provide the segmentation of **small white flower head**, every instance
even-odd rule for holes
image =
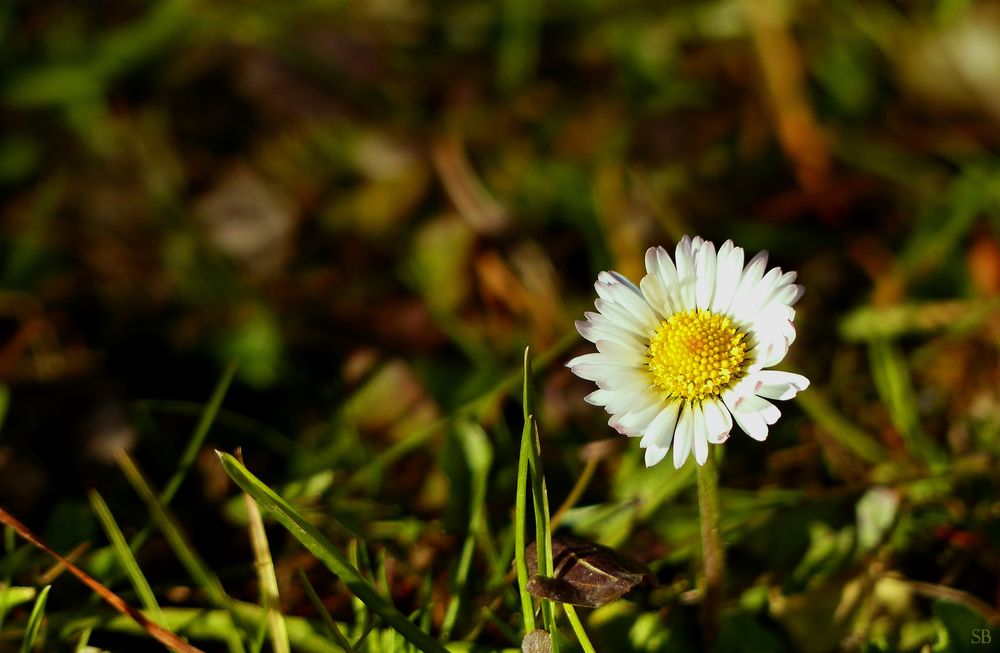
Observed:
[[[762,442],[781,413],[769,400],[788,400],[810,385],[803,375],[767,369],[782,361],[795,337],[793,306],[803,293],[803,287],[794,283],[797,273],[774,268],[767,271],[767,251],[760,252],[744,266],[744,250],[727,240],[717,251],[712,242],[686,236],[677,244],[674,261],[663,247],[650,248],[645,255],[646,274],[637,286],[616,272],[601,272],[595,285],[597,313],[589,312],[575,325],[582,336],[596,345],[598,351],[575,358],[566,365],[579,377],[596,382],[599,389],[585,397],[590,404],[603,406],[610,415],[609,425],[629,437],[640,437],[647,467],[662,461],[673,443],[673,463],[678,469],[693,451],[698,465],[707,461],[708,445],[725,443],[735,422],[751,437]]]

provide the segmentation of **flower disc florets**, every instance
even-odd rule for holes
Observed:
[[[748,363],[746,333],[735,326],[729,317],[701,309],[694,309],[673,314],[658,327],[649,344],[649,367],[653,384],[670,396],[697,401],[719,396],[723,390],[730,388],[743,376]]]

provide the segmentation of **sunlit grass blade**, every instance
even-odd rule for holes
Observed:
[[[536,550],[538,554],[538,565],[539,575],[552,578],[554,566],[547,491],[541,459],[539,434],[536,420],[532,416],[528,419],[531,424],[531,434],[529,460],[529,471],[531,475],[534,512],[536,531]],[[559,653],[559,644],[554,606],[550,600],[541,599],[541,608],[544,626],[551,636],[551,646],[554,653]]]
[[[567,603],[561,604],[582,648],[585,653],[596,653],[593,645],[590,641],[588,636],[577,614],[573,605]]]
[[[26,627],[26,631],[20,649],[20,653],[29,653],[33,649],[40,630],[45,611],[45,607],[48,595],[52,586],[47,584],[38,595],[31,612]]]
[[[190,543],[187,537],[167,511],[166,507],[159,501],[157,496],[129,456],[122,451],[116,458],[126,477],[145,504],[153,519],[184,568],[190,576],[205,592],[210,602],[217,607],[229,610],[231,602],[220,581],[211,570],[201,559]],[[231,652],[242,653],[245,649],[234,619],[230,622],[226,641]]]
[[[461,553],[454,575],[452,599],[449,603],[441,629],[441,639],[449,639],[463,604],[462,597],[469,578],[477,537],[482,525],[486,499],[488,474],[492,461],[492,446],[486,433],[478,424],[463,421],[456,424],[456,436],[465,455],[470,474],[469,519]]]
[[[536,629],[533,598],[527,590],[528,574],[526,559],[526,520],[529,468],[530,445],[526,447],[526,442],[530,443],[531,433],[531,422],[528,412],[530,398],[531,368],[530,350],[526,348],[524,354],[524,388],[523,392],[524,422],[517,470],[514,535],[515,545],[515,563],[525,636]]]
[[[345,555],[286,502],[246,469],[231,455],[217,451],[224,468],[231,478],[258,503],[261,509],[271,514],[314,555],[345,583],[347,587],[388,625],[398,631],[424,653],[442,653],[447,650],[443,645],[422,631],[391,604],[352,566]]]
[[[109,508],[99,493],[95,490],[91,490],[88,494],[93,511],[105,532],[111,544],[119,562],[143,606],[155,621],[162,626],[165,622],[160,607],[150,586],[137,562]]]
[[[74,650],[77,653],[87,653],[92,650],[89,646],[89,639],[92,632],[92,628],[86,628],[81,633]]]
[[[5,561],[2,583],[4,584],[0,590],[0,626],[1,628],[9,608],[15,605],[11,597],[13,591],[11,587],[14,569],[14,530],[10,527],[5,525],[3,530]]]
[[[9,610],[10,608],[30,602],[36,598],[37,592],[34,587],[11,587],[5,586],[0,592],[0,610]]]
[[[249,495],[245,494],[248,517],[248,526],[260,588],[262,606],[267,616],[267,625],[274,653],[290,653],[287,629],[281,609],[279,590],[272,557],[267,539],[262,516],[256,503]]]

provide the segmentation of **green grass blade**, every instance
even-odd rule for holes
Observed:
[[[267,625],[274,653],[290,653],[290,649],[287,630],[282,612],[278,585],[274,566],[261,514],[257,505],[249,495],[245,495],[248,514],[248,525],[260,588],[262,606],[266,614]]]
[[[232,479],[257,502],[260,507],[271,514],[314,555],[345,583],[347,587],[387,624],[398,631],[424,653],[443,653],[447,649],[411,622],[376,590],[332,543],[279,496],[246,469],[231,455],[218,452],[222,465]]]
[[[195,461],[216,418],[239,365],[234,361],[228,364],[217,384],[201,416],[193,434],[183,452],[178,464],[178,468],[169,480],[160,496],[160,501],[164,506],[169,505],[182,483],[188,471]]]
[[[334,620],[318,595],[315,589],[301,568],[297,568],[296,571],[310,601],[320,616],[329,633],[330,636],[338,646],[342,647],[345,651],[349,651],[353,648],[340,628]]]
[[[92,509],[110,541],[119,563],[127,576],[143,606],[150,614],[155,622],[163,626],[165,622],[160,607],[148,582],[141,570],[126,540],[106,503],[96,490],[90,490],[89,497]]]
[[[538,569],[541,576],[552,577],[554,566],[547,490],[541,461],[540,440],[537,423],[532,415],[529,419],[531,426],[531,440],[529,444],[529,469],[531,476],[533,501],[536,530],[536,549],[538,556]],[[546,599],[541,599],[541,608],[544,626],[551,636],[551,645],[553,653],[559,653],[559,647],[554,606],[552,602]]]
[[[596,653],[593,645],[590,641],[573,605],[569,604],[561,604],[582,648],[585,653]]]
[[[37,598],[31,612],[27,623],[25,636],[21,643],[20,653],[29,653],[34,648],[35,642],[39,633],[44,615],[47,597],[51,588],[51,584],[42,589]]]
[[[10,405],[10,390],[9,386],[0,384],[0,430],[1,430],[6,419]]]
[[[180,562],[190,576],[205,592],[210,602],[217,607],[227,610],[231,610],[231,600],[226,593],[221,583],[208,566],[204,563],[174,519],[169,515],[166,508],[159,500],[156,494],[127,454],[122,453],[117,459],[128,480],[145,504],[152,517],[154,522],[163,534]],[[229,649],[234,653],[243,653],[245,649],[234,616],[230,621],[226,639]]]
[[[8,610],[13,607],[27,603],[35,599],[37,594],[35,588],[29,587],[9,587],[5,585],[4,588],[0,593],[0,609]]]
[[[526,519],[529,465],[531,430],[531,421],[528,412],[530,393],[531,365],[530,350],[526,348],[524,354],[524,389],[523,394],[524,420],[518,464],[515,504],[515,522],[514,526],[515,550],[515,560],[525,636],[536,629],[533,599],[527,590],[528,574],[525,552],[526,548]]]
[[[834,408],[818,387],[810,387],[809,392],[797,395],[796,402],[813,420],[840,444],[866,462],[876,464],[888,460],[888,454],[884,447],[873,437],[855,425]]]
[[[5,559],[3,582],[3,586],[0,590],[0,628],[2,628],[8,609],[14,605],[11,596],[13,589],[11,586],[14,570],[14,546],[15,534],[13,529],[8,526],[4,526],[3,530]],[[31,598],[35,598],[33,593]]]
[[[236,361],[229,363],[218,381],[208,402],[204,407],[194,431],[181,456],[176,470],[159,496],[158,501],[164,506],[169,506],[194,462],[220,410],[223,401],[231,384],[238,366]],[[132,540],[130,546],[133,553],[137,552],[152,532],[152,524],[140,531]]]
[[[92,628],[85,628],[82,632],[78,641],[74,649],[75,653],[86,653],[92,649],[89,646],[89,640],[92,632]]]
[[[872,373],[876,388],[888,409],[892,422],[903,438],[910,453],[927,464],[943,463],[947,460],[943,451],[926,434],[921,427],[919,409],[908,366],[906,361],[899,349],[886,340],[875,340],[869,344],[869,356]]]
[[[455,575],[453,596],[448,606],[441,630],[441,639],[449,639],[463,603],[462,599],[471,568],[478,534],[482,528],[487,492],[488,477],[493,455],[492,446],[486,433],[479,424],[463,421],[456,424],[456,434],[464,453],[469,468],[471,489],[469,522]]]

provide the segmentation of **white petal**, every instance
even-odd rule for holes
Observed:
[[[595,343],[598,351],[610,359],[620,363],[640,367],[648,363],[648,359],[645,355],[646,347],[641,348],[620,343],[613,340],[606,340],[602,339]]]
[[[670,401],[651,422],[640,442],[640,447],[648,447],[652,445],[664,448],[668,447],[673,437],[678,417],[681,402]]]
[[[733,423],[732,418],[728,410],[718,399],[704,402],[702,407],[704,415],[707,432],[707,441],[713,444],[720,444],[725,442],[729,438]]]
[[[648,345],[631,332],[613,325],[606,317],[596,313],[588,313],[601,318],[600,321],[590,322],[577,320],[574,324],[581,336],[593,343],[599,340],[611,340],[640,349]]]
[[[587,379],[594,380],[601,389],[626,392],[643,392],[648,391],[651,386],[648,375],[642,371],[635,368],[627,367],[623,367],[622,369],[599,379]],[[574,369],[574,373],[578,374]]]
[[[647,339],[652,335],[659,324],[651,310],[648,311],[648,315],[638,315],[614,302],[599,297],[594,303],[599,311],[617,325],[633,333],[642,339]]]
[[[677,294],[679,301],[678,310],[692,309],[696,307],[696,273],[690,239],[686,236],[676,245],[675,260],[678,280],[677,287]]]
[[[657,247],[654,253],[655,263],[655,274],[659,277],[660,281],[667,293],[667,297],[670,301],[670,312],[671,314],[681,310],[681,298],[677,278],[677,269],[674,265],[669,252],[661,247]]]
[[[624,372],[628,372],[636,368],[625,363],[616,361],[600,353],[591,353],[576,357],[565,364],[575,374],[584,379],[594,381],[607,379]]]
[[[673,460],[675,468],[679,469],[687,459],[693,446],[693,412],[689,404],[685,404],[681,410],[674,436],[674,447]]]
[[[692,431],[695,459],[699,465],[704,465],[707,459],[708,453],[707,427],[702,406],[696,406],[694,411]]]
[[[592,405],[605,407],[613,397],[613,393],[606,390],[599,389],[590,393],[584,397],[584,401]]]
[[[756,374],[761,381],[761,385],[756,392],[759,396],[779,400],[787,400],[792,398],[798,393],[809,387],[809,380],[801,375],[783,371],[767,370]]]
[[[657,403],[653,402],[634,412],[630,412],[623,415],[617,415],[613,417],[614,424],[613,428],[632,437],[639,436],[644,434],[652,421],[664,407],[662,402]]]
[[[644,325],[657,325],[659,321],[642,294],[639,288],[617,273],[601,272],[598,277],[595,287],[600,298],[608,302],[612,302],[626,311]]]
[[[789,306],[793,305],[800,299],[804,292],[804,286],[795,284],[790,284],[783,287],[775,293],[771,300],[772,302],[779,303]]]
[[[729,410],[736,422],[745,433],[755,440],[762,441],[766,439],[768,434],[768,426],[760,413],[752,412],[746,412],[738,410],[734,407],[737,399],[734,393],[727,392],[722,394],[725,405]]]
[[[751,288],[744,295],[736,297],[731,308],[731,312],[738,317],[743,316],[756,316],[770,300],[778,286],[778,281],[782,274],[781,268],[772,268]]]
[[[706,309],[710,308],[715,288],[717,260],[714,244],[706,242],[697,250],[696,261],[697,278],[696,285],[696,303],[698,308]]]
[[[755,361],[754,366],[758,369],[774,366],[783,360],[789,349],[790,341],[788,337],[781,335],[771,340],[761,342],[754,350]]]
[[[742,399],[737,407],[736,417],[740,413],[757,413],[763,418],[766,424],[771,425],[777,422],[781,414],[779,409],[767,400],[758,396],[754,395]]]
[[[727,240],[720,249],[717,258],[716,287],[711,308],[712,312],[727,313],[739,284],[742,275],[744,258],[743,248],[733,246],[732,240]]]
[[[651,467],[662,461],[665,457],[669,450],[669,447],[660,447],[656,445],[650,445],[645,448],[644,461],[646,468]]]
[[[631,290],[637,295],[641,297],[642,295],[641,291],[637,285],[623,275],[615,271],[609,271],[608,274],[612,276],[615,280]]]
[[[670,402],[657,416],[649,426],[640,443],[641,447],[645,448],[645,463],[647,467],[654,465],[661,461],[668,451],[674,435],[680,404],[676,402]]]
[[[643,294],[650,306],[661,320],[667,317],[673,313],[671,301],[668,293],[662,283],[658,275],[651,274],[647,274],[640,281],[640,287]]]
[[[754,315],[748,315],[739,311],[742,302],[751,292],[763,278],[767,262],[768,254],[765,249],[754,256],[743,271],[740,282],[735,293],[733,302],[728,312],[735,317],[746,322],[752,322]]]
[[[643,407],[655,402],[659,399],[651,393],[643,390],[626,392],[602,389],[601,391],[608,394],[599,397],[606,402],[604,404],[606,410],[610,413],[620,415],[641,410]]]

